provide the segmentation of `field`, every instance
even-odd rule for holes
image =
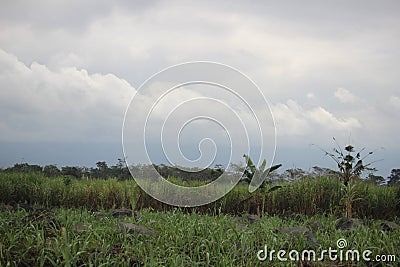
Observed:
[[[359,181],[357,195],[360,200],[353,203],[353,216],[360,219],[337,220],[343,217],[343,197],[337,180],[329,177],[309,178],[285,184],[282,189],[264,195],[257,193],[251,199],[246,186],[240,185],[222,199],[206,206],[192,209],[182,209],[170,207],[153,200],[142,192],[133,181],[119,181],[115,179],[97,180],[78,180],[65,177],[47,178],[37,174],[1,174],[0,175],[0,260],[0,266],[84,266],[259,266],[398,266],[400,255],[400,230],[395,227],[399,223],[399,187],[379,187]],[[280,261],[277,256],[277,250],[293,251],[314,250],[318,259],[323,250],[338,249],[338,239],[345,239],[348,245],[343,248],[343,255],[349,250],[358,250],[361,257],[362,251],[371,250],[371,259],[380,254],[386,263],[379,262],[351,261],[329,258],[325,252],[323,261],[303,260],[290,260],[286,254],[287,261]],[[268,254],[275,249],[272,259],[259,260],[256,256],[266,245]],[[119,208],[133,209],[137,212],[123,216],[115,216]],[[264,211],[260,216],[252,215],[260,211],[264,201]],[[262,250],[260,256],[266,254]]]

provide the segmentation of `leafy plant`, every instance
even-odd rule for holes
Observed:
[[[331,153],[324,150],[325,154],[332,158],[336,162],[340,172],[340,177],[344,185],[347,186],[350,181],[360,177],[361,173],[366,170],[371,171],[375,171],[375,168],[369,167],[375,162],[371,162],[366,164],[363,161],[365,158],[374,153],[371,151],[365,156],[361,158],[361,153],[366,149],[364,148],[357,152],[355,151],[353,146],[349,144],[349,145],[345,146],[344,152],[339,145],[338,145],[335,138],[332,139],[337,143],[337,147],[333,149],[334,153]]]
[[[344,195],[340,201],[345,204],[345,213],[346,217],[352,217],[352,204],[356,201],[361,199],[356,197],[357,191],[356,184],[351,182],[359,178],[363,171],[367,170],[370,171],[376,171],[375,168],[370,167],[373,162],[365,164],[363,160],[374,152],[370,151],[366,156],[362,157],[361,154],[366,148],[362,148],[360,151],[356,152],[354,148],[351,144],[345,146],[344,151],[340,147],[335,138],[332,139],[337,143],[337,148],[333,148],[334,153],[331,153],[324,150],[325,154],[332,158],[336,163],[339,169],[341,182],[342,182],[342,188]]]
[[[249,192],[253,192],[259,187],[262,194],[262,204],[261,213],[264,213],[265,207],[265,196],[269,193],[281,188],[283,186],[276,185],[266,190],[266,185],[270,182],[267,178],[270,173],[280,168],[283,164],[279,164],[269,167],[271,168],[266,168],[267,163],[265,158],[259,168],[256,167],[249,156],[245,154],[243,156],[246,161],[246,166],[241,180],[249,185]],[[259,203],[257,203],[258,208],[257,209],[260,214],[259,207]],[[247,200],[255,196],[253,195],[246,199]],[[259,199],[259,193],[258,196]]]
[[[351,218],[353,214],[353,203],[357,201],[362,200],[362,198],[356,196],[358,195],[357,188],[357,184],[355,183],[350,183],[346,185],[342,184],[342,191],[343,195],[340,201],[341,204],[344,204],[345,210],[345,215],[347,218]]]

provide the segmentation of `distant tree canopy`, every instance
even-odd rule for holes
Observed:
[[[202,170],[195,168],[190,171],[184,171],[177,167],[162,164],[158,165],[133,165],[128,169],[123,159],[118,159],[116,164],[110,166],[104,161],[97,162],[95,168],[80,167],[74,166],[66,166],[59,168],[55,165],[40,166],[35,164],[21,163],[16,164],[12,167],[0,169],[0,172],[17,173],[41,173],[47,177],[67,176],[71,178],[84,179],[100,179],[115,178],[119,180],[124,180],[131,179],[132,175],[136,177],[145,177],[149,176],[153,167],[166,179],[172,177],[180,179],[184,181],[212,181],[216,179],[225,171],[222,165],[217,164],[212,168],[207,168]],[[293,168],[285,170],[282,173],[274,172],[269,173],[269,180],[274,181],[294,181],[302,179],[304,177],[339,176],[338,172],[330,169],[314,166],[311,171],[306,171],[299,168]],[[387,185],[400,185],[400,169],[393,169],[387,180]],[[386,181],[383,177],[371,173],[366,177],[366,181],[376,185],[384,185]],[[242,172],[246,169],[244,166],[231,164],[229,172]]]
[[[97,179],[106,179],[112,177],[122,180],[130,179],[132,177],[130,172],[123,159],[118,159],[117,164],[109,167],[105,161],[100,161],[96,163],[96,168],[91,168],[71,166],[65,166],[60,169],[55,165],[47,165],[43,167],[38,165],[32,165],[25,163],[16,164],[12,167],[2,170],[3,172],[22,173],[41,173],[47,177],[66,176],[82,179],[88,178]],[[213,168],[208,168],[201,170],[193,169],[193,172],[182,171],[180,168],[174,167],[161,164],[162,165],[153,165],[156,170],[165,178],[173,177],[188,181],[190,180],[205,181],[209,181],[217,179],[224,171],[223,166],[218,164]],[[152,166],[141,165],[130,166],[131,171],[134,176],[146,176],[146,174]]]
[[[381,185],[385,184],[385,178],[383,176],[375,175],[372,173],[370,173],[366,179],[366,181],[367,181],[375,185]]]
[[[400,183],[400,169],[392,169],[390,176],[388,178],[388,185],[399,185]]]

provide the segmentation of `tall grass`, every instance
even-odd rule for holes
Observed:
[[[118,207],[131,207],[131,201],[138,193],[138,187],[133,181],[117,181],[117,179],[112,178],[105,180],[78,180],[65,177],[47,178],[40,174],[30,173],[32,174],[20,174],[16,173],[6,174],[2,173],[0,176],[0,202],[9,203],[24,203],[37,204],[54,207],[64,207],[68,208],[85,207],[90,210],[108,209]]]
[[[173,208],[154,199],[142,191],[133,180],[121,181],[112,178],[105,180],[78,180],[65,177],[47,178],[40,174],[12,174],[0,173],[0,202],[7,203],[34,203],[50,207],[62,207],[71,208],[84,207],[91,210],[109,209],[123,207],[136,209],[151,208],[155,210],[167,211]],[[341,200],[343,196],[340,183],[336,178],[324,176],[317,178],[306,178],[293,182],[282,183],[282,188],[265,195],[265,212],[269,214],[281,214],[286,212],[303,214],[307,215],[324,214],[344,215]],[[377,186],[361,181],[357,185],[357,197],[361,199],[353,204],[353,211],[355,217],[366,218],[387,219],[400,216],[400,187]],[[208,205],[186,210],[212,214],[225,213],[236,214],[257,212],[259,207],[262,196],[260,192],[256,192],[253,198],[247,189],[247,185],[239,185],[222,198]],[[179,184],[183,182],[175,178],[174,183]],[[195,186],[203,183],[191,184]]]

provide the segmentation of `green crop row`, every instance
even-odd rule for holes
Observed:
[[[172,207],[157,201],[142,191],[133,180],[120,181],[112,178],[104,180],[79,180],[64,176],[49,178],[39,174],[0,173],[0,202],[8,204],[27,203],[40,205],[48,207],[85,208],[91,210],[109,209],[122,207],[136,209],[149,208],[162,211],[170,210]],[[307,215],[324,214],[333,214],[341,217],[344,210],[342,201],[344,192],[340,183],[336,178],[325,176],[317,178],[304,178],[298,181],[281,183],[282,188],[269,193],[264,193],[257,191],[251,194],[247,191],[247,186],[239,184],[225,196],[217,201],[201,207],[193,208],[197,212],[213,214],[222,213],[230,214],[253,213],[259,213],[263,211],[269,214],[296,213]],[[388,219],[400,216],[400,186],[377,186],[360,180],[356,186],[356,200],[353,204],[353,215],[362,218]],[[181,182],[177,179],[173,179],[173,183],[180,183],[187,186],[186,182]]]

